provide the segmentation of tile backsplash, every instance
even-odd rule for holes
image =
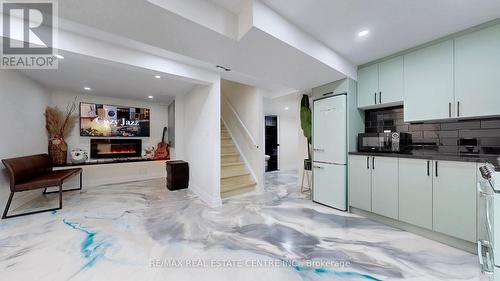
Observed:
[[[486,154],[500,154],[500,117],[496,118],[456,121],[452,122],[446,121],[427,123],[418,123],[410,124],[404,122],[404,108],[401,106],[388,108],[369,110],[365,112],[365,130],[367,133],[374,132],[382,132],[386,130],[402,132],[406,132],[412,134],[413,144],[413,150],[431,150],[446,153],[458,154],[463,153]]]

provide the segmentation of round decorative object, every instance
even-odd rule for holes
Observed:
[[[74,164],[80,164],[85,163],[88,159],[88,157],[87,152],[84,151],[80,149],[74,149],[76,150],[72,150],[70,154],[71,162]]]
[[[147,159],[150,160],[154,158],[155,149],[153,145],[152,144],[148,144],[145,146],[145,150],[143,155],[143,159]]]

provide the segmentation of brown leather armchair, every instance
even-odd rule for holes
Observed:
[[[35,155],[1,160],[7,169],[10,179],[10,195],[2,217],[2,219],[28,215],[62,209],[62,192],[82,189],[82,168],[77,168],[62,170],[53,170],[52,164],[48,154]],[[55,193],[59,193],[59,206],[60,207],[7,216],[14,195],[14,193],[37,189],[41,189],[44,188],[43,194]],[[76,175],[80,175],[80,187],[75,189],[63,190],[62,188],[64,181]],[[47,192],[47,187],[54,187],[59,186],[59,191]]]

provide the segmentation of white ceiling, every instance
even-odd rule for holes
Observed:
[[[195,84],[183,81],[162,77],[158,79],[153,76],[162,74],[139,68],[98,59],[90,57],[66,52],[62,54],[65,58],[59,61],[59,68],[56,70],[22,70],[21,72],[50,89],[57,91],[68,91],[80,93],[89,93],[95,95],[151,101],[148,97],[150,95],[154,96],[153,102],[168,103],[173,100],[175,95],[184,94],[190,91]],[[83,87],[91,87],[91,92],[84,91]]]
[[[242,9],[252,0],[208,0],[228,10],[237,15],[242,11]]]
[[[500,0],[313,0],[261,0],[267,5],[305,31],[356,64],[362,64],[433,40],[500,17]],[[370,29],[370,34],[364,38],[358,38],[357,33],[364,29]]]
[[[345,75],[321,62],[266,33],[254,28],[238,41],[234,40],[176,14],[145,1],[127,0],[65,0],[59,2],[59,16],[64,19],[112,34],[126,38],[201,61],[213,66],[213,71],[218,64],[232,69],[231,73],[221,73],[223,78],[231,80],[237,77],[245,77],[249,79],[236,81],[242,83],[249,84],[275,91],[290,93],[297,90],[306,91],[316,86],[340,79],[345,78]],[[60,24],[60,28],[65,28],[64,23]],[[230,1],[221,0],[219,4]]]

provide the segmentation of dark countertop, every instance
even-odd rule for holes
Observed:
[[[414,152],[400,153],[394,153],[372,152],[349,152],[349,155],[364,155],[369,156],[388,157],[405,158],[418,159],[435,160],[450,161],[473,162],[483,162],[488,161],[493,164],[494,164],[497,171],[500,171],[500,163],[496,160],[500,155],[480,154],[449,154],[436,152],[426,151],[412,151]]]

